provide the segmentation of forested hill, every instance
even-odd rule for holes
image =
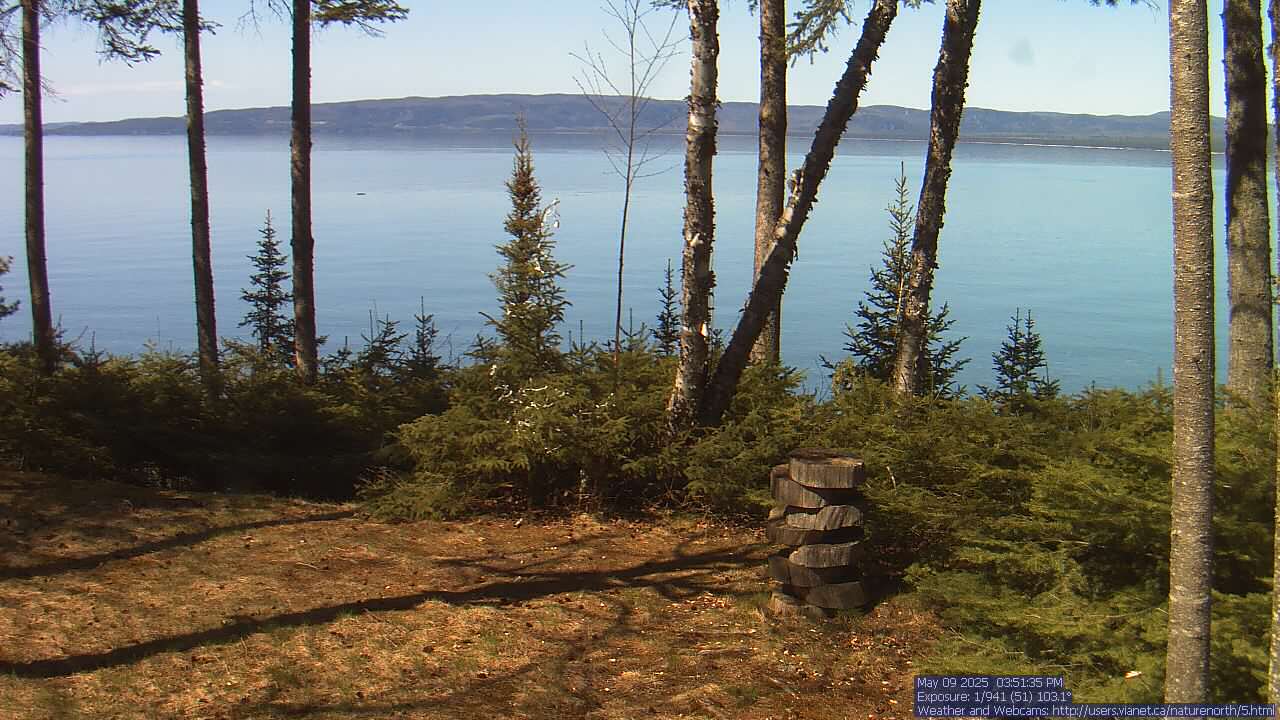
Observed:
[[[598,132],[607,129],[604,117],[581,94],[529,95],[507,94],[429,98],[415,97],[316,104],[312,108],[316,132],[352,135],[422,135],[476,131],[505,131],[514,129],[516,114],[524,113],[532,132]],[[965,110],[961,140],[1159,148],[1168,147],[1168,112],[1142,116],[1103,116],[1041,112],[1009,112],[976,108]],[[893,106],[866,106],[859,111],[848,128],[850,137],[924,140],[928,138],[929,111]],[[206,114],[207,133],[219,135],[257,135],[289,132],[289,107],[218,110]],[[183,117],[134,118],[110,122],[64,123],[46,125],[47,135],[159,135],[183,133],[186,125]],[[647,106],[641,121],[645,127],[662,127],[664,132],[683,133],[686,106],[683,101],[653,100]],[[718,117],[722,134],[752,134],[756,127],[756,104],[743,102],[724,102]],[[825,109],[818,106],[794,106],[790,107],[790,134],[810,137]],[[2,125],[0,134],[21,134],[19,125]],[[1222,119],[1214,118],[1216,136],[1222,136]]]

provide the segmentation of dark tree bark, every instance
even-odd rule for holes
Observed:
[[[712,188],[712,166],[716,148],[717,62],[719,50],[718,30],[718,0],[687,0],[692,48],[691,81],[686,139],[684,241],[682,257],[682,319],[679,363],[668,407],[669,422],[672,428],[687,426],[693,420],[703,396],[707,380],[709,356],[709,340],[712,323],[712,294],[715,282],[712,266],[712,251],[714,236],[714,210]]]
[[[218,388],[218,342],[211,251],[203,91],[200,43],[200,22],[198,0],[183,0],[183,31],[187,112],[187,133],[190,187],[192,247],[196,308],[199,365],[201,377],[207,392],[216,395]]]
[[[1280,702],[1280,530],[1273,534],[1273,587],[1270,649],[1267,698],[1270,703]],[[1268,13],[1273,41],[1269,49],[1272,75],[1273,113],[1274,122],[1280,122],[1280,0],[1269,0]],[[1276,386],[1276,430],[1280,434],[1280,384]],[[1280,133],[1276,138],[1276,170],[1280,178]],[[1280,493],[1277,493],[1275,510],[1276,528],[1280,528]],[[1278,457],[1275,478],[1280,487],[1280,457]]]
[[[310,58],[311,0],[293,0],[293,19],[291,145],[291,246],[293,266],[292,274],[295,322],[295,362],[300,379],[307,384],[314,384],[318,373],[318,357],[314,278],[314,239],[312,233],[311,176],[311,147],[312,143]]]
[[[1212,528],[1214,461],[1214,256],[1209,109],[1207,10],[1205,0],[1170,0],[1171,128],[1170,146],[1173,170],[1174,290],[1175,329],[1173,371],[1174,388],[1173,409],[1174,416],[1169,599],[1165,699],[1169,703],[1206,703],[1208,690],[1213,537]]]
[[[759,274],[773,240],[773,231],[783,208],[786,177],[785,159],[787,122],[786,6],[785,0],[761,0],[759,8],[761,59],[759,119],[759,154],[755,238],[754,273]],[[777,305],[772,308],[752,352],[752,362],[780,362],[781,297]]]
[[[34,346],[43,371],[51,375],[56,367],[58,353],[53,325],[48,277],[45,238],[42,115],[42,92],[40,72],[40,15],[39,0],[22,0],[22,41],[25,165],[25,235]]]
[[[1266,403],[1274,362],[1273,337],[1270,235],[1267,178],[1268,129],[1266,106],[1267,79],[1263,51],[1261,0],[1226,0],[1223,16],[1225,83],[1227,102],[1226,135],[1226,194],[1229,321],[1228,390],[1251,403]]]
[[[898,394],[909,395],[919,393],[923,384],[922,361],[927,341],[927,324],[934,273],[937,267],[938,239],[944,221],[946,188],[951,172],[951,161],[961,124],[972,47],[980,10],[980,0],[948,0],[938,63],[935,69],[931,113],[931,131],[913,238],[911,266],[900,328],[900,338],[893,374],[893,382]]]
[[[827,172],[839,141],[850,119],[857,110],[859,99],[879,50],[898,11],[897,0],[876,0],[863,24],[860,38],[834,91],[802,167],[793,174],[789,199],[774,228],[771,248],[755,281],[732,337],[717,365],[715,373],[698,413],[699,422],[706,425],[717,425],[730,404],[752,349],[762,330],[771,308],[777,306],[785,289],[790,264],[795,258],[798,237],[815,203],[819,187]]]

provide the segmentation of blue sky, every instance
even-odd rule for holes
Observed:
[[[317,32],[313,53],[314,101],[503,92],[539,93],[578,92],[573,77],[581,68],[570,55],[588,42],[599,45],[608,22],[597,0],[505,0],[417,2],[402,0],[411,10],[408,21],[388,27],[384,37],[374,38],[344,28]],[[1142,115],[1168,109],[1167,22],[1164,0],[1156,0],[1157,6],[1092,7],[1087,0],[986,0],[977,36],[968,100],[970,105],[1000,109]],[[45,30],[44,72],[58,95],[44,104],[47,122],[184,114],[180,42],[177,37],[158,37],[162,58],[136,67],[97,62],[92,31],[61,23]],[[269,16],[257,30],[239,27],[238,18],[249,3],[205,0],[203,12],[222,26],[204,42],[207,109],[285,105],[289,98],[289,39],[286,23]],[[891,31],[862,102],[927,108],[942,16],[941,5],[927,5],[918,11],[904,8]],[[744,0],[722,0],[720,90],[722,100],[755,100],[757,93],[758,27]],[[790,72],[790,102],[798,104],[825,104],[858,33],[856,26],[843,30],[825,54],[810,62],[802,59]],[[687,42],[654,87],[655,96],[681,99],[687,92]],[[1220,34],[1221,0],[1210,0],[1214,114],[1222,115]],[[21,121],[21,97],[0,97],[0,124]],[[858,18],[867,9],[867,0],[858,0]]]

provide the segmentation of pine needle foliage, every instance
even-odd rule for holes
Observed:
[[[539,185],[534,174],[533,157],[525,123],[521,117],[512,174],[506,185],[512,206],[503,227],[512,238],[496,248],[504,263],[491,278],[498,292],[501,314],[498,318],[484,315],[499,336],[498,363],[517,377],[528,378],[562,368],[561,339],[558,329],[569,303],[560,284],[570,266],[554,259],[555,244],[553,239],[555,204],[543,206]]]
[[[1010,413],[1026,411],[1033,401],[1044,401],[1057,396],[1060,389],[1059,381],[1048,378],[1048,362],[1043,350],[1041,336],[1036,330],[1030,308],[1024,316],[1018,308],[1007,327],[1007,336],[1000,349],[992,355],[996,379],[996,388],[980,386],[979,394]]]
[[[360,336],[365,345],[355,356],[354,365],[368,376],[391,376],[401,364],[404,354],[403,345],[409,335],[399,331],[399,322],[392,320],[389,315],[378,319],[371,310],[369,334]]]
[[[850,353],[851,364],[835,367],[834,387],[838,391],[845,391],[859,376],[886,382],[891,379],[900,335],[901,319],[911,268],[911,243],[914,230],[914,209],[911,202],[909,184],[903,167],[895,181],[895,198],[887,207],[890,235],[883,243],[880,266],[871,268],[870,285],[855,311],[856,325],[846,326],[844,349]],[[927,347],[920,360],[926,366],[922,374],[926,394],[936,397],[954,397],[964,392],[954,379],[969,360],[955,358],[965,337],[949,341],[942,336],[951,329],[954,321],[949,318],[949,306],[944,303],[940,309],[930,314],[927,323]]]
[[[241,291],[241,298],[251,306],[238,326],[248,327],[262,356],[279,365],[291,365],[294,345],[294,321],[291,316],[293,297],[285,285],[290,281],[289,258],[283,254],[268,210],[257,246],[257,253],[249,257],[255,272],[249,277],[250,287]]]
[[[17,301],[10,303],[6,302],[3,294],[0,294],[0,319],[4,318],[17,312],[20,303]],[[12,258],[0,256],[0,279],[11,270]],[[0,286],[0,293],[3,292],[3,286]]]
[[[420,298],[420,311],[414,315],[414,328],[412,341],[403,360],[405,368],[411,377],[418,379],[435,379],[441,371],[442,360],[437,351],[438,329],[435,324],[433,315],[426,312],[425,298]]]
[[[660,311],[656,318],[656,325],[652,332],[654,340],[657,345],[658,354],[664,357],[674,357],[678,351],[680,323],[679,295],[674,282],[674,272],[671,260],[668,258],[663,286],[659,289]]]

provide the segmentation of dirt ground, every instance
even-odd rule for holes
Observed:
[[[909,718],[913,667],[938,631],[935,621],[903,600],[889,599],[868,612],[824,621],[772,619],[761,610],[768,598],[763,533],[681,518],[618,521],[581,516],[551,521],[492,518],[450,523],[379,524],[359,518],[352,507],[253,496],[168,492],[0,470],[0,717],[18,720],[53,718],[751,718]]]

